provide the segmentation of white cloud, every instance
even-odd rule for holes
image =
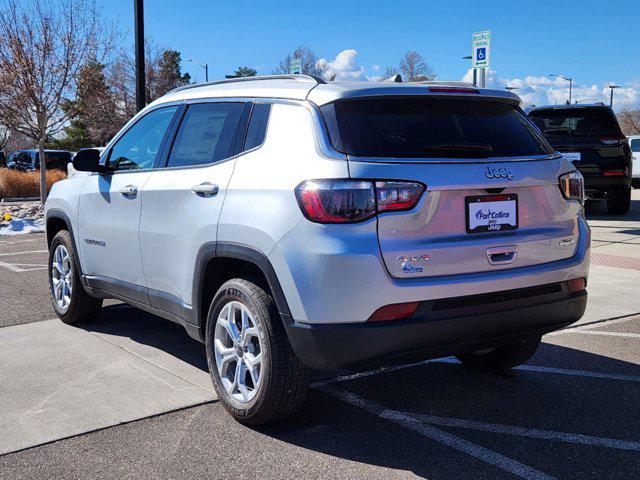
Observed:
[[[487,87],[503,89],[507,86],[517,87],[519,89],[514,91],[523,101],[524,105],[538,105],[561,104],[567,101],[569,97],[569,82],[559,77],[537,76],[526,76],[522,78],[504,78],[499,76],[497,71],[491,69],[487,72],[486,83]],[[579,101],[592,102],[599,101],[609,104],[610,92],[608,85],[616,83],[612,81],[601,85],[594,84],[590,85],[583,85],[574,81],[572,92],[572,102]],[[625,107],[634,107],[640,104],[640,79],[637,79],[614,90],[614,108],[618,110]],[[463,77],[463,81],[472,82],[472,76],[471,68]]]
[[[358,52],[354,49],[347,49],[339,53],[333,61],[329,61],[323,58],[321,58],[317,63],[319,67],[326,68],[326,74],[329,78],[335,75],[335,80],[364,80],[365,67],[358,65],[357,58]]]
[[[374,64],[371,66],[373,71],[375,72],[379,72],[380,70],[380,65],[376,64]]]

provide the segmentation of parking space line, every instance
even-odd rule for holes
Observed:
[[[620,381],[640,383],[640,376],[614,373],[569,369],[525,364],[513,368],[513,370],[520,371],[563,375],[568,376]],[[335,377],[311,384],[314,387],[358,379],[415,367],[424,366],[430,364],[456,364],[461,365],[459,361],[452,357],[438,359],[432,359],[414,363],[397,365],[391,367]]]
[[[419,414],[414,414],[389,410],[381,414],[385,418],[402,418],[407,417],[433,425],[444,427],[452,427],[525,437],[543,439],[590,446],[610,448],[624,450],[640,451],[640,442],[601,437],[539,429],[480,422],[465,419]]]
[[[553,336],[571,333],[576,330],[580,330],[580,331],[598,328],[606,324],[606,326],[610,326],[635,320],[640,316],[640,312],[618,317],[614,317],[607,319],[597,320],[582,324],[579,324],[567,327],[561,330],[545,334],[545,336]]]
[[[595,335],[608,336],[630,338],[640,338],[640,333],[624,332],[605,331],[591,330],[582,330],[579,329],[567,332],[567,333],[582,334]]]
[[[0,256],[13,256],[26,254],[37,253],[48,253],[48,250],[34,250],[30,251],[14,252],[4,253],[0,253]]]
[[[12,264],[0,261],[0,267],[3,267],[11,271],[18,273],[25,272],[26,270],[20,268],[15,266]]]
[[[384,419],[391,421],[435,441],[471,456],[522,478],[534,480],[544,480],[555,478],[503,455],[444,431],[407,416],[385,416],[390,412],[383,406],[354,394],[328,384],[317,383],[316,388],[323,392]]]

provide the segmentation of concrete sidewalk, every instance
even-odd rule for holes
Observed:
[[[107,332],[93,332],[66,325],[57,320],[0,328],[0,403],[2,410],[0,417],[0,455],[9,452],[67,437],[213,400],[214,393],[207,373],[173,355],[125,336]],[[152,321],[146,323],[149,330],[158,326]],[[109,327],[113,330],[118,329],[117,322]],[[145,328],[138,323],[137,328]]]

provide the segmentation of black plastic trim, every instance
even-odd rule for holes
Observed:
[[[118,298],[123,298],[127,300],[132,300],[141,304],[150,305],[149,298],[147,294],[147,288],[128,282],[108,277],[97,275],[86,275],[85,278],[88,284],[91,288],[111,293],[118,296]]]
[[[71,237],[72,245],[74,252],[74,256],[76,260],[79,272],[80,277],[83,278],[83,272],[81,264],[81,261],[76,243],[71,220],[65,212],[59,209],[48,209],[45,220],[45,231],[48,227],[48,223],[50,219],[59,219],[64,221],[66,225]],[[49,237],[49,233],[47,230],[45,234],[48,240]]]

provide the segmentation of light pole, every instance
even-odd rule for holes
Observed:
[[[475,68],[473,68],[473,85],[476,86],[477,86],[477,69]],[[463,56],[462,59],[468,60],[472,60],[473,57],[471,56]]]
[[[563,79],[569,82],[569,97],[568,104],[571,104],[572,96],[572,77],[566,77],[562,75],[555,74],[551,74],[548,76],[553,77],[558,77]]]
[[[610,84],[612,85],[609,85],[610,91],[610,108],[613,108],[613,101],[614,89],[618,88],[622,88],[619,86],[614,84]]]
[[[138,112],[146,106],[145,80],[144,29],[144,9],[143,0],[134,0],[135,34],[135,50],[136,80],[136,104]]]
[[[208,64],[201,64],[197,62],[191,58],[190,58],[186,61],[193,63],[194,63],[202,67],[205,71],[205,82],[208,82]]]

